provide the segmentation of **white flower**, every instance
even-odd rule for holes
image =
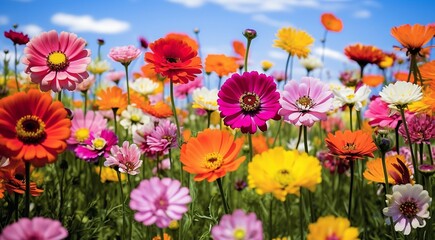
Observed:
[[[299,61],[302,66],[309,71],[311,71],[318,68],[322,68],[323,66],[321,60],[313,56],[309,56],[306,58],[300,59]]]
[[[296,150],[297,140],[297,138],[291,138],[287,145],[288,149],[292,150]],[[305,152],[305,149],[303,136],[302,136],[299,143],[297,150],[300,152]],[[308,150],[309,152],[312,148],[312,145],[310,140],[307,141]]]
[[[87,70],[93,74],[101,74],[109,70],[110,68],[110,64],[108,61],[104,60],[94,60],[87,66]]]
[[[210,90],[204,87],[203,87],[199,89],[195,89],[193,93],[193,108],[199,108],[210,111],[214,111],[218,109],[218,103],[217,105],[218,95],[218,91],[219,90],[215,89]]]
[[[0,168],[8,166],[10,163],[9,158],[2,156],[0,158]]]
[[[131,84],[131,88],[137,92],[142,95],[147,95],[152,93],[159,87],[158,83],[155,82],[148,78],[138,78]]]
[[[143,125],[152,123],[151,122],[151,118],[148,116],[144,114],[142,110],[133,106],[129,105],[126,110],[124,110],[121,114],[121,119],[120,123],[123,128],[127,129],[131,128],[132,132],[134,132]]]
[[[333,92],[335,97],[334,96],[333,106],[336,108],[341,107],[345,105],[353,105],[355,110],[359,111],[362,107],[363,106],[362,102],[368,100],[368,97],[371,91],[369,87],[367,85],[363,85],[355,92],[353,88],[346,87],[344,88],[336,89],[332,89]]]
[[[398,81],[383,87],[382,91],[379,94],[384,102],[388,103],[390,108],[395,109],[398,107],[404,107],[409,104],[418,101],[422,99],[423,95],[421,87],[417,85],[410,82]]]
[[[425,218],[429,218],[429,207],[432,200],[427,191],[419,184],[411,185],[410,183],[405,185],[397,185],[393,186],[392,191],[393,191],[392,195],[387,194],[387,207],[383,209],[383,214],[388,217],[386,220],[387,224],[391,224],[389,216],[391,217],[394,224],[395,231],[401,231],[405,235],[409,235],[412,229],[417,227],[422,228],[426,225]]]

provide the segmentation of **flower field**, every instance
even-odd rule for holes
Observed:
[[[312,54],[314,39],[308,31],[294,27],[282,27],[276,33],[273,47],[287,55],[283,71],[272,71],[274,62],[263,60],[261,70],[252,70],[249,59],[260,34],[254,29],[241,29],[244,41],[235,40],[232,45],[234,54],[202,54],[198,28],[189,34],[171,32],[152,42],[145,40],[125,46],[108,46],[104,39],[83,39],[78,33],[50,30],[29,38],[17,25],[3,33],[13,51],[5,50],[0,83],[0,240],[63,239],[206,239],[227,240],[298,239],[321,240],[388,239],[435,239],[432,196],[434,191],[435,85],[435,60],[431,60],[430,49],[435,32],[435,25],[405,24],[391,27],[394,49],[384,49],[359,43],[349,45],[342,51],[358,68],[340,72],[339,84],[323,80],[324,54],[319,59]],[[318,20],[324,31],[321,41],[324,51],[328,36],[342,32],[343,21],[332,13],[323,13]],[[297,59],[307,74],[299,79],[293,78],[294,64]],[[90,53],[89,41],[98,43],[98,51]],[[137,71],[131,66],[138,62],[144,63]],[[110,64],[120,67],[122,71],[112,71]],[[104,54],[103,47],[111,50]],[[16,49],[24,50],[20,56]]]

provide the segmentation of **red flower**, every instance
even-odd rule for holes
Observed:
[[[9,30],[9,32],[4,31],[4,36],[12,41],[14,44],[23,45],[27,44],[29,41],[30,40],[27,34],[23,34],[22,32],[18,32],[11,30]]]
[[[201,73],[201,60],[198,56],[197,51],[192,49],[188,44],[181,40],[169,38],[162,38],[148,45],[152,52],[147,52],[145,55],[145,59],[157,73],[165,77],[167,77],[175,83],[186,83],[195,79],[196,75]]]

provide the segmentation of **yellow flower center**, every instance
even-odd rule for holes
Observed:
[[[45,124],[38,116],[32,115],[27,115],[23,117],[22,117],[17,121],[16,126],[17,138],[24,143],[29,144],[34,143],[38,143],[46,137],[45,128]]]
[[[92,144],[94,148],[94,149],[99,150],[103,149],[104,148],[106,144],[106,140],[102,138],[95,138],[92,142]]]
[[[89,129],[85,128],[79,128],[75,133],[75,137],[77,140],[78,141],[82,143],[83,142],[89,138],[90,134]]]
[[[276,173],[275,180],[284,188],[288,186],[289,184],[293,179],[290,173],[287,169],[281,169]]]
[[[69,64],[68,58],[66,56],[63,52],[59,51],[55,51],[51,53],[50,53],[47,58],[47,64],[49,68],[53,71],[61,71],[65,69]]]
[[[206,154],[205,159],[204,166],[205,168],[214,170],[219,168],[222,164],[223,160],[223,158],[219,153],[213,152],[214,153],[210,153]]]
[[[348,101],[349,100],[353,100],[355,97],[355,95],[353,94],[351,94],[347,96]]]
[[[307,96],[302,96],[304,97],[299,98],[296,102],[297,107],[301,110],[309,110],[313,105],[314,104],[312,99],[311,98]]]
[[[136,115],[138,114],[133,114],[131,117],[131,121],[134,123],[138,123],[140,120],[141,119],[140,116]]]
[[[344,150],[348,150],[349,151],[354,150],[356,149],[356,145],[353,143],[346,143],[344,147],[343,148]]]
[[[244,240],[246,235],[246,234],[245,230],[240,228],[236,228],[234,231],[233,235],[234,237],[234,239],[239,240]]]
[[[260,100],[259,96],[255,93],[251,92],[245,92],[239,99],[239,103],[242,109],[247,112],[252,112],[257,111],[260,106]]]

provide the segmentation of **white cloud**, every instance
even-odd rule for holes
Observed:
[[[280,21],[273,19],[272,19],[267,16],[263,14],[256,14],[252,16],[252,19],[255,21],[263,23],[267,25],[279,28],[284,27],[289,27],[293,25],[289,22],[284,21]]]
[[[342,53],[338,51],[329,48],[325,48],[324,50],[324,54],[325,58],[328,58],[340,61],[341,62],[347,62],[349,61],[347,57]],[[320,47],[316,47],[313,51],[314,54],[320,57],[321,57],[322,53],[322,48]]]
[[[371,12],[367,10],[359,10],[355,12],[354,11],[353,17],[358,18],[364,19],[366,18],[370,18],[371,16]]]
[[[24,34],[28,34],[30,38],[40,34],[43,30],[40,26],[33,24],[30,24],[26,25],[20,26],[20,29]]]
[[[170,2],[181,4],[187,7],[192,8],[198,7],[203,5],[205,1],[206,0],[167,0]]]
[[[69,31],[78,32],[90,32],[106,34],[115,34],[127,31],[130,27],[129,22],[117,20],[112,18],[96,19],[89,15],[75,15],[63,13],[57,13],[52,16],[51,21],[54,24],[67,27]]]
[[[280,60],[286,60],[288,57],[288,53],[287,53],[283,51],[279,51],[273,50],[268,52],[268,56],[273,59]]]
[[[9,20],[7,16],[0,15],[0,25],[5,25],[9,23]]]

